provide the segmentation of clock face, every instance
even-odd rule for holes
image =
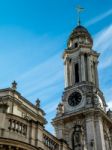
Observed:
[[[80,93],[79,92],[75,92],[71,94],[68,99],[68,103],[70,106],[74,106],[78,105],[81,101],[82,97]]]

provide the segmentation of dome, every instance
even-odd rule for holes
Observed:
[[[79,46],[77,45],[85,45],[86,46],[87,45],[91,47],[92,47],[93,43],[93,42],[92,38],[90,34],[86,28],[80,25],[76,27],[72,32],[68,40],[68,45],[67,43],[69,49],[70,48],[75,48]]]

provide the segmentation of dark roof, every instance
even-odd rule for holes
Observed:
[[[80,25],[78,26],[73,30],[82,30],[86,32],[88,32],[88,30],[83,26]]]
[[[93,41],[92,38],[90,34],[86,28],[80,25],[78,26],[74,29],[73,29],[72,33],[71,33],[68,41],[71,39],[73,39],[77,37],[78,36],[84,36],[88,38],[89,38],[89,39],[93,45]]]

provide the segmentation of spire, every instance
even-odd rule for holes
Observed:
[[[80,18],[80,13],[84,11],[84,7],[83,9],[80,5],[76,7],[76,8],[78,15],[78,20],[77,24],[79,27],[81,23]]]

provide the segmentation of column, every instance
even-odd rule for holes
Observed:
[[[85,55],[81,54],[81,79],[82,81],[86,81],[86,77],[85,73],[86,73],[85,69],[85,65],[84,56]]]
[[[68,87],[68,82],[67,69],[67,62],[65,60],[64,65],[64,72],[65,84],[65,88]]]
[[[106,150],[105,146],[104,133],[103,128],[103,124],[101,116],[98,114],[97,113],[95,120],[96,133],[96,137],[97,141],[96,140],[97,150]]]
[[[68,58],[66,58],[65,62],[66,60],[65,64],[66,62],[65,67],[65,81],[66,87],[70,86],[71,82],[70,74],[71,76],[70,67],[70,61],[69,63],[70,59]]]
[[[87,67],[88,73],[88,81],[91,82],[92,82],[92,75],[91,64],[90,55],[88,55],[87,58],[87,63],[88,69]]]
[[[69,79],[69,83],[68,81],[69,86],[72,86],[73,84],[73,64],[70,58],[69,59],[68,70],[68,74],[67,72]]]
[[[95,74],[96,86],[99,87],[99,82],[98,75],[98,71],[97,66],[98,68],[98,62],[95,62]]]

